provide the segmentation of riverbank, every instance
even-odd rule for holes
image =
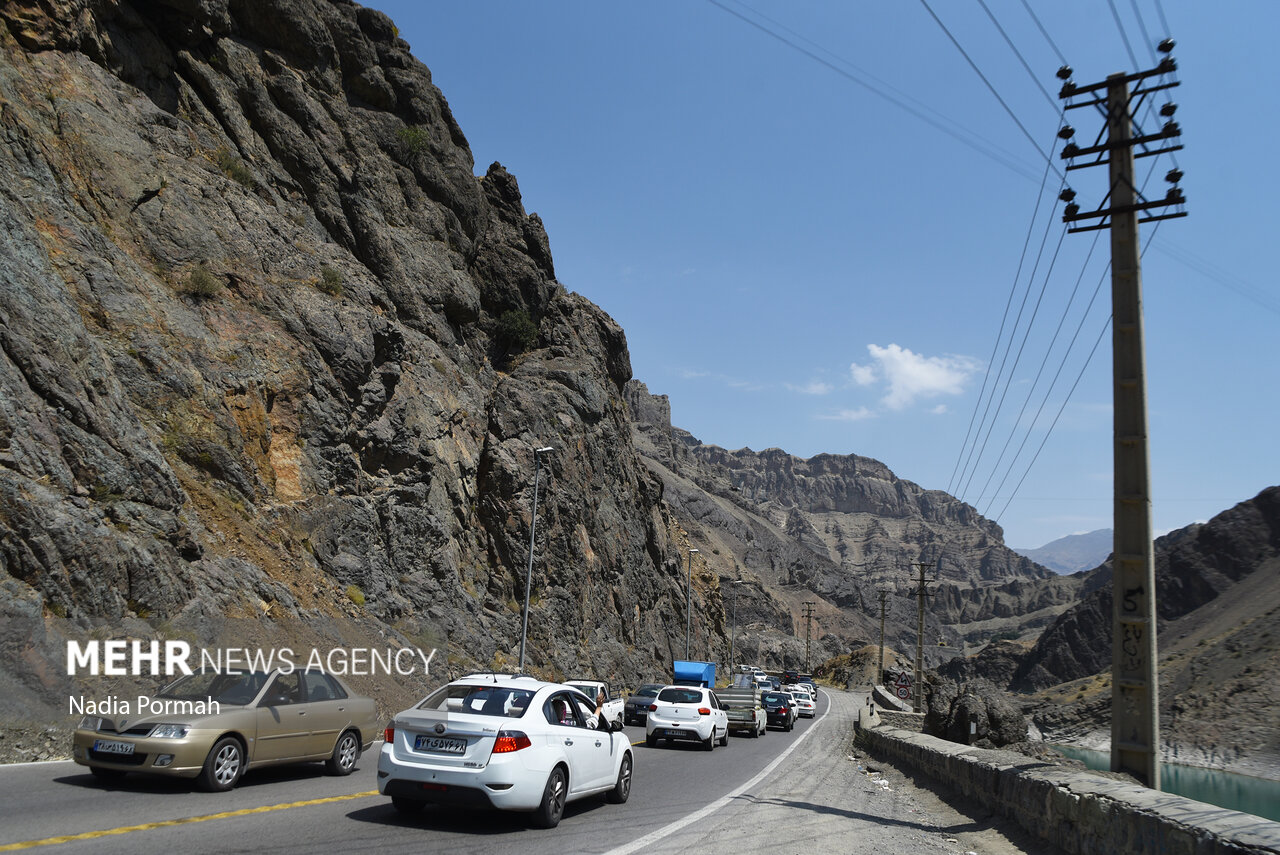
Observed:
[[[1195,745],[1166,743],[1162,746],[1160,762],[1226,772],[1272,781],[1280,782],[1280,753],[1256,751],[1250,752],[1235,746],[1225,747],[1210,747]],[[1075,733],[1068,737],[1044,733],[1037,734],[1044,744],[1061,744],[1088,750],[1110,753],[1110,731],[1095,730],[1083,734]],[[1007,746],[1014,750],[1022,750],[1017,746]]]

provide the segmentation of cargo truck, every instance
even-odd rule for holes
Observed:
[[[698,661],[682,660],[675,660],[673,664],[673,684],[678,685],[697,686],[714,689],[716,676],[716,663]]]

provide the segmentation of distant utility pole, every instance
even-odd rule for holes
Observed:
[[[933,579],[925,579],[925,569],[933,566],[937,570],[940,566],[940,556],[935,563],[921,562],[913,562],[911,566],[918,571],[919,576],[917,580],[918,612],[917,653],[915,664],[913,694],[913,712],[921,712],[921,704],[923,692],[923,649],[924,627],[924,602],[929,593],[927,586],[930,582],[937,582],[937,576]]]
[[[1177,80],[1147,82],[1175,72],[1171,39],[1158,45],[1165,58],[1153,69],[1132,74],[1112,74],[1103,82],[1079,87],[1070,80],[1071,69],[1064,66],[1057,75],[1065,81],[1060,94],[1067,110],[1094,106],[1107,122],[1094,145],[1083,148],[1068,142],[1061,154],[1066,160],[1088,156],[1087,162],[1068,164],[1067,170],[1107,164],[1109,171],[1109,192],[1098,210],[1082,214],[1069,187],[1059,197],[1067,203],[1062,220],[1068,224],[1097,219],[1097,223],[1071,228],[1072,232],[1110,228],[1112,261],[1114,534],[1111,770],[1130,773],[1152,789],[1160,790],[1155,570],[1152,534],[1139,237],[1139,223],[1185,216],[1180,170],[1171,168],[1164,178],[1172,185],[1164,199],[1146,200],[1134,183],[1134,159],[1181,150],[1179,124],[1171,119],[1177,106],[1169,101],[1158,109],[1165,122],[1159,131],[1144,134],[1137,117],[1148,95],[1178,86]],[[1068,141],[1075,132],[1068,124],[1058,135]],[[1147,213],[1177,205],[1179,210]]]
[[[876,677],[873,683],[873,687],[879,684],[884,678],[884,649],[885,627],[886,600],[888,593],[888,589],[882,588],[877,591],[880,603],[880,634],[879,657],[879,669]]]
[[[804,608],[804,616],[806,624],[806,642],[805,673],[812,674],[811,660],[810,655],[810,638],[811,622],[813,615],[813,610],[816,605],[815,601],[805,601],[801,604]]]

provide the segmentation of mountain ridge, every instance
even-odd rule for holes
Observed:
[[[1039,547],[1029,548],[1012,547],[1014,551],[1056,572],[1066,574],[1095,569],[1110,557],[1113,539],[1113,530],[1108,528],[1064,536]]]

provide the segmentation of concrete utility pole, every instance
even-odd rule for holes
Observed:
[[[538,493],[541,464],[541,455],[551,453],[554,448],[548,447],[534,449],[535,463],[535,476],[531,514],[530,535],[530,540],[524,602],[521,639],[519,651],[518,673],[524,673],[528,620],[531,594],[531,582],[533,569]]]
[[[879,656],[879,667],[876,678],[873,682],[873,686],[878,684],[884,680],[884,649],[885,627],[886,601],[888,593],[887,589],[882,588],[877,591],[880,603],[880,633]]]
[[[686,596],[686,628],[685,651],[685,660],[689,660],[690,652],[691,620],[691,571],[693,555],[700,551],[696,548],[690,548],[688,552],[687,566],[688,570]]]
[[[810,638],[811,622],[813,615],[813,610],[816,605],[815,601],[805,601],[801,604],[804,608],[804,616],[806,624],[806,642],[805,673],[812,674],[810,654]]]
[[[1177,182],[1183,175],[1175,167],[1165,177],[1173,186],[1163,200],[1145,200],[1134,184],[1134,158],[1179,150],[1180,128],[1171,118],[1177,106],[1167,102],[1158,112],[1168,120],[1157,133],[1143,134],[1136,118],[1146,96],[1178,85],[1177,81],[1146,83],[1149,79],[1174,73],[1177,64],[1168,55],[1155,69],[1133,74],[1112,74],[1105,82],[1080,88],[1070,81],[1071,69],[1064,67],[1058,74],[1065,82],[1060,97],[1091,96],[1082,102],[1066,104],[1066,109],[1093,106],[1105,114],[1107,142],[1083,149],[1071,143],[1063,147],[1063,159],[1097,155],[1095,160],[1067,165],[1068,170],[1107,163],[1109,174],[1109,207],[1081,215],[1078,205],[1068,204],[1064,210],[1064,223],[1098,218],[1099,223],[1071,228],[1070,232],[1110,228],[1112,257],[1114,537],[1113,558],[1113,625],[1111,770],[1129,772],[1152,789],[1160,790],[1155,570],[1152,533],[1139,236],[1139,223],[1184,216],[1182,210],[1138,218],[1141,213],[1186,202]],[[1164,40],[1159,49],[1167,55],[1173,48],[1172,40]],[[1058,136],[1069,140],[1075,131],[1066,125]],[[1069,188],[1060,197],[1069,204],[1075,196]],[[1105,96],[1091,95],[1105,89]]]
[[[936,582],[938,578],[926,579],[924,574],[927,567],[940,567],[940,557],[935,563],[921,562],[914,562],[910,565],[918,571],[919,576],[917,580],[918,614],[917,652],[914,673],[914,684],[912,688],[913,706],[913,712],[921,713],[921,704],[923,692],[923,648],[924,626],[924,606],[925,600],[928,595],[927,585],[931,582]]]

